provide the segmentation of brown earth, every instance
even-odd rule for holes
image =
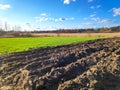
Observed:
[[[0,90],[120,90],[120,38],[113,38],[109,39],[106,39],[91,41],[86,42],[82,43],[67,45],[54,47],[41,48],[18,53],[10,54],[12,55],[2,56],[0,59]]]

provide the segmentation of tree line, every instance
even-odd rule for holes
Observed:
[[[115,27],[103,28],[96,28],[95,30],[95,28],[81,29],[63,29],[55,30],[51,30],[49,31],[50,30],[46,31],[42,30],[43,31],[39,30],[41,31],[37,30],[31,31],[33,33],[109,33],[120,32],[120,26],[113,26]]]
[[[0,29],[0,37],[31,37],[32,35],[32,33],[54,33],[58,34],[59,37],[59,33],[113,33],[120,32],[120,26],[113,26],[115,27],[103,28],[99,28],[93,29],[95,28],[81,29],[66,29],[52,30],[44,31],[43,29],[42,31],[40,30],[28,31],[30,30],[26,31],[20,31],[20,30],[16,28],[16,30],[12,30],[8,31],[3,29]],[[7,25],[6,28],[7,30]]]

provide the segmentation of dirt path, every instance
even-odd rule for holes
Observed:
[[[54,47],[42,48],[19,53],[17,53],[2,57],[0,63],[0,90],[120,90],[120,38],[112,38],[110,39],[105,39],[101,40],[89,41],[88,42],[69,45]]]

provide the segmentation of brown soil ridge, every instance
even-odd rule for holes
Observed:
[[[14,53],[9,55],[3,56],[0,60],[0,90],[120,90],[120,38],[108,38],[110,39],[105,39],[90,41],[82,43],[73,44],[61,46],[53,47],[41,48],[27,51],[18,53]]]

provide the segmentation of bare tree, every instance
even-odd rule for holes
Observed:
[[[5,23],[5,31],[9,30],[8,29],[8,25],[6,21]]]
[[[12,28],[13,31],[21,31],[21,26],[18,25],[14,25]]]
[[[27,27],[28,27],[27,30],[30,31],[31,31],[31,24],[30,23],[26,23]]]
[[[0,31],[3,31],[2,26],[2,22],[0,20]]]

